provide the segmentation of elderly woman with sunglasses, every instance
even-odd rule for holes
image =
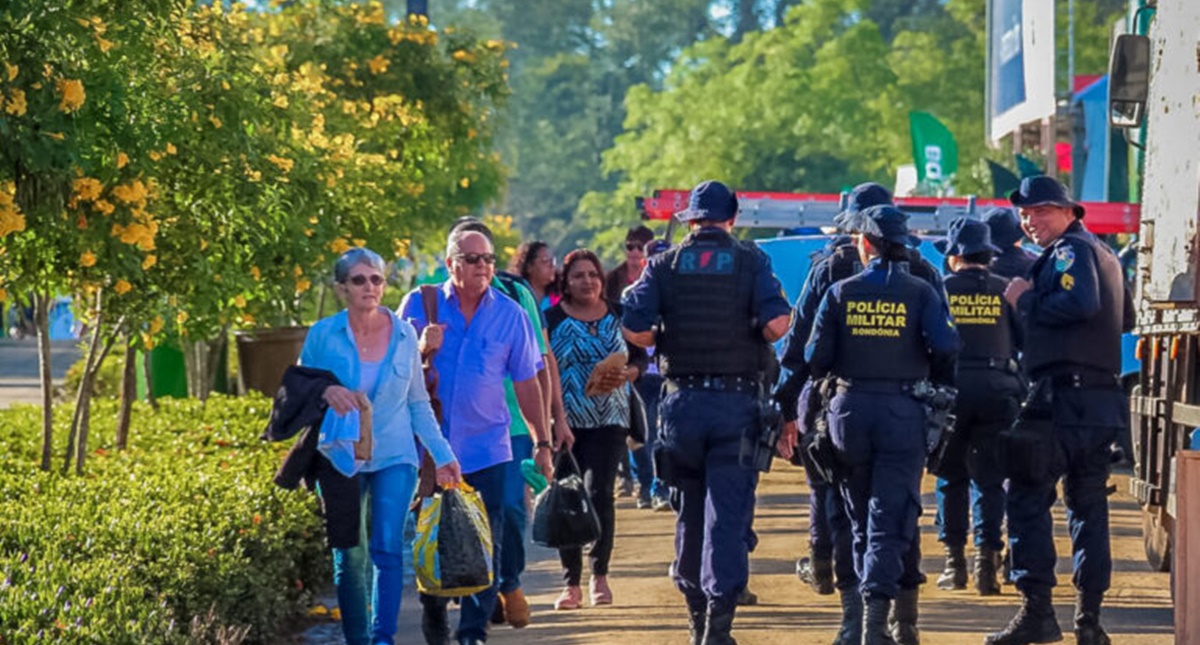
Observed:
[[[334,549],[334,575],[345,638],[348,645],[376,645],[394,642],[403,586],[404,528],[407,510],[415,492],[419,459],[416,438],[435,460],[438,483],[447,484],[461,480],[460,467],[435,418],[423,381],[416,333],[410,324],[379,303],[385,289],[385,264],[379,255],[364,248],[353,248],[339,258],[334,268],[335,289],[347,308],[314,324],[308,334],[299,359],[303,365],[331,371],[342,384],[328,387],[322,396],[339,416],[359,408],[359,396],[364,394],[371,404],[373,451],[357,472],[363,507],[359,544],[349,549]]]

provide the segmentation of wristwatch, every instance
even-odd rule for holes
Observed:
[[[536,443],[536,448],[539,449],[546,448],[548,449],[552,447],[551,442],[543,440]]]

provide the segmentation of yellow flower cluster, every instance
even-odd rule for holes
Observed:
[[[145,211],[146,202],[150,195],[150,190],[141,180],[135,179],[128,184],[123,184],[116,186],[111,190],[111,194],[117,201],[130,206],[134,221],[128,225],[114,224],[110,234],[114,237],[118,237],[123,243],[136,245],[140,249],[144,251],[155,251],[155,239],[159,226],[152,216]]]
[[[372,1],[364,8],[355,4],[355,18],[357,25],[361,26],[376,25],[381,25],[385,24],[386,19],[383,6],[380,2]]]
[[[456,61],[469,64],[475,62],[476,59],[474,54],[465,50],[457,50],[452,53],[452,58]]]
[[[83,106],[86,99],[86,94],[81,80],[63,79],[56,80],[56,87],[60,97],[59,110],[65,113],[69,114],[76,111]]]
[[[267,155],[266,159],[270,162],[275,165],[284,173],[290,172],[294,165],[294,161],[290,159],[273,155]]]
[[[11,182],[0,182],[0,239],[8,235],[8,234],[25,230],[26,224],[25,218],[16,204],[14,199],[15,193],[15,184]]]
[[[82,267],[89,268],[95,265],[97,261],[95,254],[89,250],[81,254],[79,262]]]
[[[411,42],[417,44],[431,47],[436,45],[438,41],[438,35],[436,31],[424,29],[424,25],[415,25],[423,28],[416,29],[402,25],[398,25],[388,30],[387,35],[392,45],[397,45],[403,42]],[[410,18],[425,18],[422,16],[410,16]],[[423,21],[427,24],[427,18]],[[410,19],[410,23],[414,22]]]
[[[377,55],[366,62],[371,73],[376,75],[386,73],[390,63],[390,61],[381,55]]]
[[[6,113],[19,117],[25,115],[27,110],[26,96],[23,90],[19,89],[11,89],[6,102],[0,93],[0,103],[3,107]]]
[[[73,206],[79,202],[92,202],[96,200],[100,197],[103,187],[100,181],[94,178],[87,177],[83,177],[74,180],[72,185],[73,193],[71,204]]]
[[[132,289],[132,285],[127,281],[123,279],[119,279],[115,284],[113,288],[115,292],[119,295],[123,295],[128,292]]]

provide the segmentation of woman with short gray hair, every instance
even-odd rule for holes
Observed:
[[[355,409],[370,415],[373,439],[370,457],[354,461],[362,503],[359,542],[354,548],[333,548],[334,576],[347,645],[367,645],[394,642],[401,600],[405,548],[404,527],[407,511],[416,489],[419,458],[416,438],[437,464],[437,481],[445,486],[461,479],[460,467],[435,418],[424,383],[415,330],[380,302],[386,287],[386,265],[379,255],[365,248],[352,248],[341,255],[334,266],[335,289],[347,309],[317,322],[308,333],[300,357],[301,365],[331,371],[342,385],[330,385],[322,394],[329,407],[342,417]],[[333,501],[322,497],[327,506]]]

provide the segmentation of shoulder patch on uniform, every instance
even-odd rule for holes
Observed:
[[[1063,289],[1067,291],[1072,290],[1075,283],[1074,278],[1069,274],[1063,273],[1060,279],[1060,283]]]
[[[734,273],[734,249],[726,248],[687,248],[680,251],[678,259],[678,271],[682,274],[703,274],[728,275]]]
[[[1057,272],[1064,273],[1072,267],[1075,261],[1075,254],[1073,249],[1068,245],[1064,245],[1057,248],[1054,252],[1055,268]]]

